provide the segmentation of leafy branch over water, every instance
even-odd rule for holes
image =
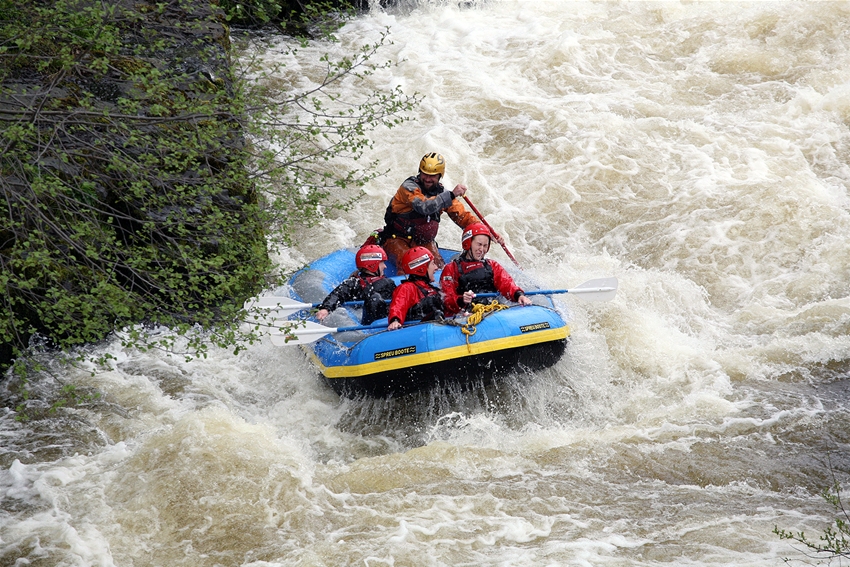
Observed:
[[[289,244],[300,227],[316,221],[327,209],[346,208],[359,194],[359,188],[380,173],[373,163],[358,169],[352,165],[370,144],[368,132],[377,126],[397,126],[418,100],[397,90],[371,93],[362,100],[343,100],[341,82],[362,80],[379,67],[371,62],[388,37],[338,60],[325,57],[326,74],[303,91],[277,81],[274,69],[259,70],[251,60],[236,69],[231,63],[230,37],[221,11],[204,1],[94,3],[83,0],[62,0],[34,3],[0,0],[0,182],[5,208],[0,227],[0,364],[7,364],[26,353],[32,337],[40,337],[47,346],[69,352],[118,332],[124,346],[204,356],[210,344],[238,349],[257,337],[240,329],[243,300],[279,280],[268,258],[268,245]],[[339,13],[312,13],[310,18],[340,25]],[[148,333],[153,327],[170,329],[169,333]]]
[[[790,531],[774,526],[774,532],[780,539],[795,542],[803,546],[803,552],[820,563],[826,561],[829,565],[834,560],[841,560],[850,557],[850,515],[845,507],[842,497],[842,486],[836,477],[836,473],[831,463],[829,463],[829,470],[833,480],[832,485],[820,494],[834,508],[836,515],[833,524],[824,529],[817,540],[813,540],[802,531]],[[787,563],[792,562],[786,558]]]

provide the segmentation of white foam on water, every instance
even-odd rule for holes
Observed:
[[[389,174],[375,180],[352,210],[327,217],[274,258],[286,272],[340,247],[358,245],[381,223],[388,200],[426,152],[439,151],[447,158],[446,186],[465,183],[470,197],[528,272],[544,287],[568,288],[597,277],[616,275],[620,286],[614,301],[593,304],[568,295],[557,299],[572,314],[572,338],[565,358],[551,369],[501,385],[404,400],[343,400],[328,390],[300,348],[258,344],[237,355],[213,349],[207,359],[190,363],[158,354],[124,351],[117,343],[101,347],[118,358],[110,372],[67,371],[67,381],[103,392],[104,402],[68,412],[99,432],[86,451],[43,462],[12,461],[0,474],[4,511],[0,523],[0,557],[9,564],[43,561],[56,565],[489,565],[774,565],[798,552],[773,534],[774,526],[815,535],[832,521],[832,509],[817,495],[832,482],[822,458],[828,449],[843,466],[847,362],[850,358],[850,254],[850,164],[850,54],[846,3],[608,3],[506,0],[483,2],[404,2],[396,12],[374,8],[339,31],[340,43],[309,46],[293,56],[276,49],[262,56],[288,64],[281,84],[308,86],[320,79],[323,51],[349,52],[389,31],[392,42],[377,55],[398,64],[343,86],[345,97],[396,87],[425,96],[407,124],[375,132],[365,160],[379,158]],[[461,231],[445,219],[438,241],[456,248]],[[2,434],[12,442],[29,434],[6,415]],[[510,263],[503,251],[492,249],[491,258]]]

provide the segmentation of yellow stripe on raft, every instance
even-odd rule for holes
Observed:
[[[310,349],[308,350],[314,362],[319,366],[322,373],[326,378],[347,378],[358,377],[410,367],[440,362],[497,351],[566,339],[570,333],[569,326],[564,326],[559,328],[475,343],[410,355],[396,357],[359,365],[325,367]]]

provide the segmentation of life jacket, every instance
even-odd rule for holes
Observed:
[[[384,278],[384,276],[377,275],[373,276],[367,276],[357,272],[358,282],[363,292],[364,297],[369,296],[373,287],[374,283]]]
[[[493,269],[488,260],[478,261],[462,261],[458,257],[454,261],[457,265],[458,274],[457,291],[461,295],[466,291],[472,291],[473,293],[496,292]]]
[[[440,290],[434,287],[424,279],[413,279],[409,276],[407,281],[410,281],[415,285],[420,297],[418,302],[408,309],[405,319],[409,321],[414,320],[421,320],[425,321],[435,319],[442,319],[443,313],[443,305]]]
[[[418,244],[425,244],[435,240],[438,232],[442,210],[430,215],[423,215],[413,210],[406,213],[396,213],[392,211],[392,199],[384,212],[385,227],[381,233],[382,242],[389,238],[409,238]],[[445,187],[440,183],[436,183],[428,192],[416,176],[415,182],[424,195],[432,197],[443,192]]]
[[[378,275],[370,276],[360,273],[357,277],[364,301],[361,323],[365,325],[369,325],[376,320],[387,317],[389,308],[387,300],[391,299],[395,284],[391,279]]]

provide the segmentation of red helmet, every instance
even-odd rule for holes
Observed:
[[[381,246],[373,244],[367,244],[360,248],[356,255],[356,267],[376,274],[379,272],[379,263],[387,260],[387,254]]]
[[[492,242],[493,236],[487,226],[480,222],[476,222],[469,225],[465,228],[462,237],[462,247],[464,251],[469,250],[474,237],[478,235],[486,235]]]
[[[405,253],[402,259],[402,265],[406,274],[422,276],[427,276],[429,263],[434,259],[432,253],[426,248],[418,246],[410,249]]]

